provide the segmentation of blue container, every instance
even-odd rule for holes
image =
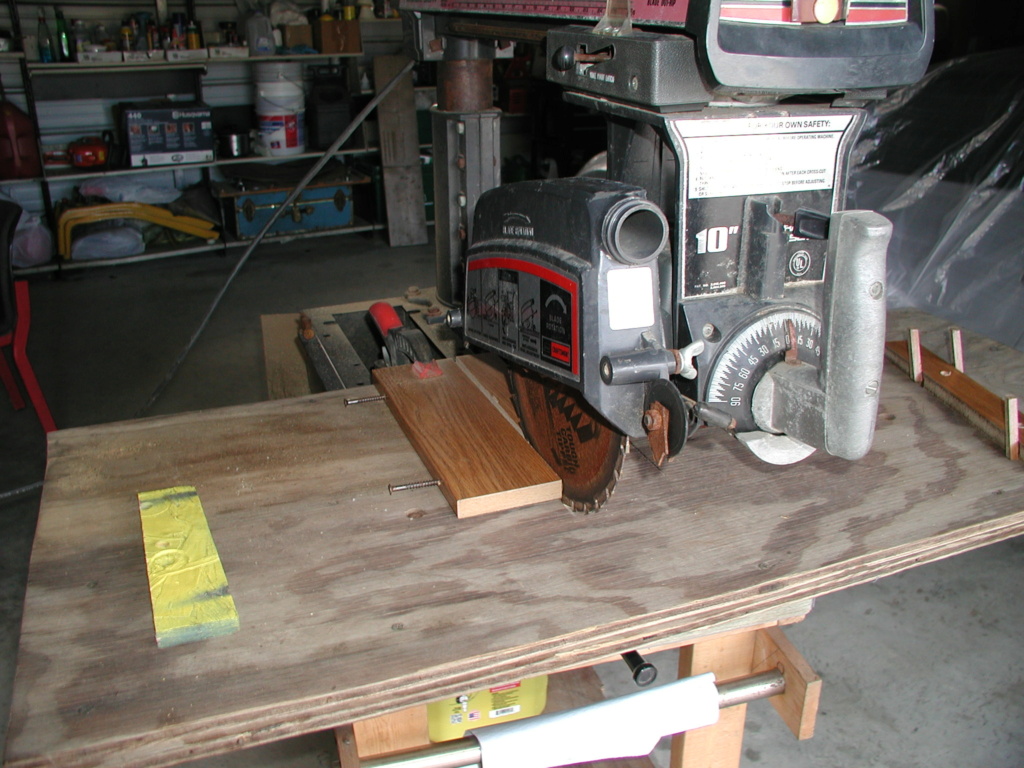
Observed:
[[[346,228],[353,224],[352,184],[329,183],[308,186],[278,219],[267,235],[280,235]],[[223,187],[218,191],[228,229],[239,239],[252,239],[257,235],[276,210],[287,198],[292,189],[287,187],[240,191]]]

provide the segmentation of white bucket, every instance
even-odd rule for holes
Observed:
[[[259,136],[256,150],[264,156],[288,156],[302,153],[306,150],[305,107],[304,90],[302,78],[302,64],[298,62],[267,62],[255,64],[256,111]]]

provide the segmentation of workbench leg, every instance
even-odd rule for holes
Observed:
[[[389,714],[360,721],[351,726],[335,730],[342,768],[358,768],[359,760],[399,751],[421,748],[429,745],[427,705],[420,705]]]
[[[740,764],[746,709],[745,704],[721,710],[718,723],[674,736],[671,747],[670,768],[736,768]],[[751,674],[756,631],[745,631],[715,637],[680,648],[679,677],[683,678],[714,671],[719,681]]]

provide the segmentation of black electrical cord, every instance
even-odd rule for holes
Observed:
[[[410,72],[415,63],[411,59],[371,100],[319,159],[292,191],[286,199],[274,212],[239,259],[190,339],[174,362],[164,378],[158,385],[146,403],[134,415],[135,419],[145,415],[161,396],[176,374],[206,328],[228,289],[253,252],[276,221],[290,206],[311,181],[403,77]]]
[[[17,488],[11,490],[0,492],[0,504],[2,504],[41,489],[43,485],[43,481],[38,481],[33,483]]]

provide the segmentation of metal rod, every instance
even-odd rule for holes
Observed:
[[[469,736],[425,748],[393,753],[360,761],[360,768],[461,768],[480,764],[482,759],[481,749],[475,737]],[[779,669],[769,671],[717,684],[720,709],[770,697],[784,692],[786,686],[783,674]]]
[[[360,768],[442,768],[458,768],[480,764],[482,758],[479,743],[474,737],[470,736],[418,749],[399,752],[360,761]]]
[[[774,696],[783,693],[786,687],[785,679],[781,670],[776,669],[770,671],[717,684],[719,695],[719,708],[722,709]]]

